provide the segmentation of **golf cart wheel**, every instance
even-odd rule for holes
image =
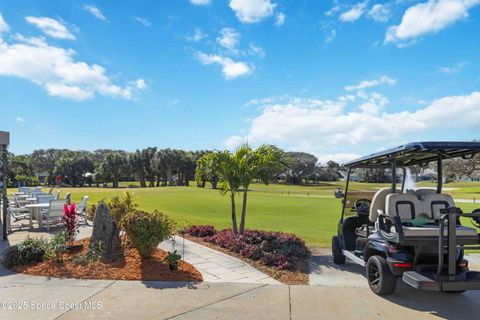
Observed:
[[[367,262],[366,269],[366,274],[367,278],[370,288],[375,294],[380,295],[386,295],[391,293],[395,290],[397,281],[396,277],[392,273],[385,258],[375,255],[369,258]]]
[[[332,250],[333,262],[336,264],[344,264],[346,259],[342,251],[338,237],[339,236],[333,236],[332,239]]]

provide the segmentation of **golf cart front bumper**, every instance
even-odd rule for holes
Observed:
[[[455,291],[476,290],[480,290],[480,272],[474,271],[467,271],[456,276],[455,279],[450,280],[447,276],[442,276],[438,277],[436,273],[430,272],[426,272],[407,271],[403,273],[402,280],[409,285],[417,289],[432,291]]]

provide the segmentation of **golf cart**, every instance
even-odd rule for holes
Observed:
[[[366,277],[372,291],[380,296],[391,293],[396,289],[397,277],[416,289],[451,292],[461,292],[480,289],[480,272],[469,271],[468,262],[464,258],[464,249],[480,249],[480,241],[476,229],[461,225],[461,218],[470,218],[473,225],[480,226],[480,209],[470,213],[463,213],[461,209],[456,207],[453,199],[450,195],[442,193],[442,160],[460,157],[468,160],[480,152],[480,142],[415,142],[364,157],[345,164],[348,171],[345,192],[338,188],[335,192],[335,197],[343,199],[342,215],[338,225],[337,235],[332,237],[332,250],[334,264],[344,264],[346,258],[366,268]],[[384,169],[391,174],[391,187],[375,191],[349,191],[351,173],[358,169]],[[437,174],[437,189],[419,188],[412,190],[406,190],[405,177],[409,167],[415,165],[425,167],[431,162],[436,162]]]

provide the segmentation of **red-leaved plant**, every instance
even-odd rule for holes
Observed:
[[[77,233],[78,227],[76,210],[75,203],[74,203],[70,205],[66,204],[64,206],[64,222],[66,229],[66,234],[69,241],[74,241],[75,239],[75,234]]]

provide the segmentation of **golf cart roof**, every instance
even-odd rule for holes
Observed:
[[[376,153],[348,162],[344,164],[346,167],[369,168],[384,168],[390,166],[395,157],[397,167],[404,167],[417,164],[422,166],[426,165],[430,162],[437,160],[439,154],[445,159],[458,157],[462,157],[466,159],[473,157],[475,154],[480,152],[480,142],[412,142],[401,146]]]

